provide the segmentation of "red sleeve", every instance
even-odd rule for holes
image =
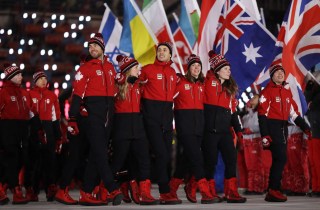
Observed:
[[[54,106],[56,113],[57,120],[60,120],[61,116],[61,112],[58,98],[56,96],[56,99],[54,103]]]
[[[268,88],[264,89],[261,93],[260,97],[259,98],[258,111],[258,115],[263,115],[267,116],[270,105],[271,99],[267,91],[266,91],[267,89]]]
[[[82,99],[85,93],[86,89],[86,88],[88,77],[87,73],[86,75],[85,66],[87,65],[82,65],[78,70],[75,76],[75,79],[73,85],[73,94],[80,96]]]

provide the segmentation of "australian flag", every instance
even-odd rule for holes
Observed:
[[[268,69],[274,58],[274,54],[276,38],[257,20],[246,11],[239,1],[235,0],[226,0],[219,19],[219,24],[216,37],[213,48],[216,52],[224,55],[231,64],[231,70],[233,78],[235,79],[239,87],[239,93],[243,92],[248,87],[255,81],[260,72]]]

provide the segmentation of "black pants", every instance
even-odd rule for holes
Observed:
[[[3,151],[4,178],[4,182],[8,183],[9,188],[13,188],[19,185],[18,178],[19,172],[21,168],[22,158],[23,151],[22,145],[25,145],[28,140],[29,130],[28,120],[2,120],[1,129],[1,136]]]
[[[131,156],[138,162],[138,177],[136,177],[139,181],[143,181],[150,178],[150,160],[149,153],[148,144],[147,140],[142,138],[143,139],[113,139],[113,160],[111,166],[113,173],[115,174],[120,171],[121,167],[122,169],[126,161],[128,156],[129,151]]]
[[[175,176],[177,174],[179,175],[175,178],[182,178],[181,175],[183,170],[185,174],[189,172],[193,175],[194,175],[196,180],[200,180],[200,179],[204,178],[204,172],[203,155],[201,149],[202,136],[200,136],[189,134],[191,135],[178,135],[178,144],[180,148],[182,146],[183,153],[182,156],[178,157],[178,164],[176,166],[176,171]],[[183,161],[179,160],[182,158]],[[180,175],[179,174],[179,170],[180,172],[181,170]]]
[[[61,176],[59,181],[61,190],[62,189],[66,189],[65,188],[70,185],[71,182],[77,171],[78,170],[80,170],[79,176],[77,177],[82,183],[83,181],[83,175],[85,167],[86,160],[88,153],[88,149],[89,147],[86,135],[87,119],[87,117],[82,117],[82,116],[76,119],[79,127],[79,135],[75,136],[68,135],[69,142],[68,147],[68,153],[66,157],[65,162],[62,169]]]
[[[84,99],[85,105],[88,111],[88,124],[86,132],[90,147],[88,162],[87,166],[85,170],[83,189],[85,192],[90,193],[92,192],[95,186],[98,175],[103,182],[108,191],[111,192],[118,188],[118,185],[114,182],[114,178],[108,161],[107,148],[110,136],[111,129],[110,126],[112,116],[110,116],[113,111],[113,98],[109,97],[89,97]]]
[[[202,148],[204,157],[205,175],[206,179],[212,179],[215,172],[215,168],[217,164],[218,156],[218,151],[220,151],[222,156],[223,161],[225,165],[225,171],[224,175],[226,179],[233,178],[231,177],[236,177],[236,157],[237,153],[234,144],[232,135],[230,132],[222,133],[214,133],[206,131],[204,137],[202,144]]]
[[[281,185],[282,173],[287,160],[287,155],[286,157],[287,149],[287,144],[288,132],[287,121],[268,120],[268,126],[270,134],[272,141],[270,148],[271,153],[272,157],[272,164],[270,169],[269,178],[269,188],[275,190],[280,190]]]
[[[172,124],[173,118],[172,103],[170,102],[157,101],[142,99],[143,108],[142,109],[143,116],[147,137],[152,149],[152,151],[155,156],[155,171],[156,177],[159,187],[159,193],[166,193],[170,192],[169,182],[170,174],[171,154],[172,148],[173,128]]]

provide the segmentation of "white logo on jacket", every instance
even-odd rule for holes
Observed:
[[[47,99],[46,102],[48,105],[50,103],[50,99]]]
[[[190,90],[190,85],[189,84],[185,84],[185,90]]]
[[[163,78],[162,74],[157,74],[157,79],[160,80]]]
[[[281,100],[281,99],[278,95],[276,98],[276,102],[280,102]]]
[[[261,104],[265,102],[266,101],[266,97],[265,99],[264,95],[260,95],[262,96],[259,98],[259,101]]]
[[[23,101],[27,101],[26,96],[23,96],[22,99]]]
[[[216,81],[212,81],[212,86],[217,86],[217,85]]]
[[[102,71],[100,70],[96,70],[96,74],[99,76],[103,75],[102,74]]]
[[[37,98],[32,98],[33,103],[37,103],[38,99],[37,101]]]
[[[16,101],[16,97],[15,96],[11,96],[11,101]]]
[[[77,81],[80,81],[83,77],[83,76],[79,70],[75,76],[75,80]]]

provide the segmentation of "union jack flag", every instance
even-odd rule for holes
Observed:
[[[281,61],[283,66],[286,71],[286,77],[293,75],[298,83],[303,89],[304,79],[310,69],[320,62],[320,0],[292,0],[291,4],[284,18],[281,29],[279,33],[277,45],[283,47],[282,52]]]
[[[303,92],[305,86],[304,81],[305,76],[306,76],[311,68],[320,62],[320,14],[319,0],[292,0],[292,1],[284,17],[284,19],[278,35],[276,46],[274,64],[281,62],[286,72],[286,81],[289,83],[294,99],[297,103],[299,110],[302,115],[307,111],[307,104]],[[257,83],[262,84],[267,77],[262,75]],[[268,71],[266,71],[267,75],[269,75]]]
[[[274,58],[275,43],[276,39],[258,20],[248,14],[245,9],[238,0],[226,0],[219,20],[219,24],[215,41],[213,46],[216,52],[223,54],[231,64],[231,68],[232,74],[239,87],[240,93],[252,84],[262,70],[268,69]]]

